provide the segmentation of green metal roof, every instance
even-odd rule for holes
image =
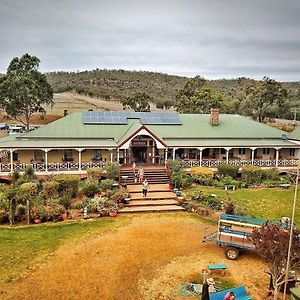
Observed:
[[[189,147],[275,147],[290,148],[294,148],[292,147],[298,148],[299,146],[291,142],[286,140],[274,139],[249,139],[243,138],[245,139],[164,139],[165,143],[170,147],[184,147],[182,146]]]
[[[289,137],[290,138],[298,140],[300,140],[300,126],[298,127],[292,132],[288,135]]]
[[[189,146],[208,147],[227,146],[246,147],[265,146],[292,147],[294,144],[281,138],[285,132],[242,116],[222,114],[220,116],[220,122],[218,126],[212,126],[210,123],[210,114],[178,114],[183,125],[145,125],[148,129],[161,139],[169,146]],[[115,147],[123,142],[142,126],[139,119],[128,119],[128,124],[84,124],[82,113],[78,112],[67,116],[30,132],[12,136],[6,137],[0,139],[0,148],[9,147],[45,147],[49,148],[54,147]]]
[[[170,126],[168,125],[151,125],[147,126],[149,129],[162,138],[235,138],[280,138],[282,134],[286,134],[284,131],[280,130],[239,115],[234,115],[220,114],[220,122],[218,126],[212,126],[210,123],[210,114],[179,114],[183,124]]]

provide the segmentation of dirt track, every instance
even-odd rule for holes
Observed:
[[[55,253],[45,264],[30,272],[27,276],[16,281],[2,294],[1,299],[147,299],[194,299],[180,296],[178,290],[178,284],[189,279],[193,275],[198,273],[210,263],[219,263],[226,262],[228,266],[228,276],[233,277],[237,284],[245,284],[251,292],[255,299],[262,299],[258,296],[266,286],[268,280],[263,271],[265,265],[253,254],[242,255],[238,261],[226,261],[222,251],[213,244],[201,244],[201,239],[206,225],[183,214],[174,215],[140,215],[135,217],[131,223],[112,232],[83,241],[70,243],[58,249]]]

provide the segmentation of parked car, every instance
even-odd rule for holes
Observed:
[[[18,134],[23,132],[23,126],[15,126],[13,125],[9,127],[9,135]]]
[[[5,123],[0,123],[0,130],[9,130],[9,125]]]

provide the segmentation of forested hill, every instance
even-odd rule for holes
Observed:
[[[137,92],[144,92],[152,96],[155,102],[168,99],[174,100],[178,90],[182,88],[190,78],[153,72],[137,71],[111,70],[97,70],[78,72],[55,72],[47,73],[47,77],[55,92],[75,91],[79,93],[101,98],[110,99],[121,99]],[[237,80],[233,79],[208,80],[208,85],[212,86],[215,90],[223,94],[229,100],[233,98],[235,93],[235,89],[237,86]],[[289,92],[289,100],[294,102],[296,97],[300,90],[300,82],[283,83]]]

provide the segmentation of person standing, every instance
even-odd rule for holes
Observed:
[[[143,168],[140,167],[138,171],[139,178],[139,182],[142,183],[144,179],[144,172]]]
[[[147,194],[149,185],[147,181],[147,179],[145,179],[142,184],[143,196],[146,197],[147,197]]]
[[[134,161],[132,165],[133,172],[134,176],[136,173],[136,164]]]
[[[215,287],[214,289],[215,282],[213,278],[208,278],[204,283],[202,289],[201,299],[204,300],[208,300],[210,299],[209,294],[212,293],[216,292]]]

